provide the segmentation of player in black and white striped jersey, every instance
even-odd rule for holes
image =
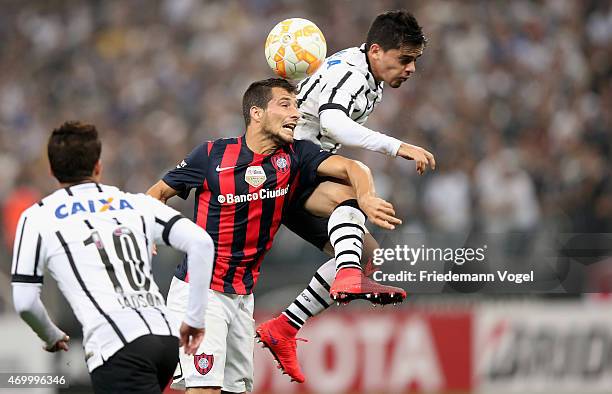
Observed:
[[[303,116],[298,123],[295,130],[295,138],[311,140],[321,146],[323,150],[335,152],[343,145],[371,150],[391,156],[397,156],[416,161],[417,171],[422,172],[429,165],[433,164],[433,155],[423,149],[403,142],[393,137],[367,128],[363,125],[382,99],[383,88],[385,83],[393,88],[399,88],[416,70],[416,60],[422,55],[426,41],[414,17],[405,11],[394,11],[379,15],[373,23],[369,31],[366,42],[359,47],[348,48],[338,52],[326,59],[322,66],[310,77],[301,81],[298,87],[299,91],[297,98],[299,109]],[[407,33],[401,38],[396,32],[401,28]]]
[[[298,108],[302,114],[294,132],[295,139],[306,139],[320,145],[323,150],[335,152],[343,145],[361,148],[415,161],[417,173],[422,174],[428,167],[435,168],[434,156],[423,148],[405,143],[391,136],[369,129],[363,125],[381,100],[384,84],[398,89],[416,70],[416,60],[423,52],[426,40],[418,23],[412,14],[404,10],[387,12],[377,16],[370,27],[365,43],[359,47],[345,49],[329,57],[314,74],[300,83],[297,98]],[[383,296],[381,291],[367,291],[376,288],[369,278],[359,278],[360,260],[368,258],[377,244],[371,235],[365,234],[365,217],[357,205],[346,205],[337,210],[329,218],[313,216],[298,204],[282,222],[292,231],[327,253],[332,245],[334,257],[320,267],[309,284],[280,316],[260,325],[257,331],[261,341],[268,346],[286,372],[299,382],[305,380],[297,364],[295,334],[308,319],[324,311],[335,299],[343,302],[362,297],[378,304],[401,301],[396,293]],[[333,182],[323,182],[315,189],[305,192],[302,202],[323,195],[332,200],[342,187]]]
[[[212,241],[205,231],[173,209],[146,195],[126,193],[115,187],[100,184],[101,168],[100,159],[101,145],[95,126],[70,121],[52,132],[48,145],[48,155],[53,174],[62,187],[23,212],[17,226],[12,268],[13,299],[16,310],[45,343],[44,349],[48,351],[68,350],[69,337],[51,321],[40,299],[45,269],[51,273],[83,327],[83,344],[95,393],[160,393],[173,375],[178,359],[179,336],[187,352],[194,353],[203,338],[205,310],[212,268],[213,248]],[[152,249],[155,242],[163,242],[188,254],[191,283],[188,308],[179,335],[166,310],[165,302],[152,276],[151,265]]]

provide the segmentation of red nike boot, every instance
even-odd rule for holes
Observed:
[[[383,285],[365,276],[361,270],[356,268],[343,268],[338,271],[330,290],[330,295],[333,300],[342,303],[347,303],[356,299],[363,299],[375,304],[383,305],[402,302],[406,297],[406,293],[403,289],[396,287]]]
[[[297,329],[289,323],[288,318],[282,314],[279,316],[260,324],[256,330],[256,336],[265,348],[269,349],[272,354],[278,363],[278,368],[283,370],[283,373],[289,375],[292,381],[303,383],[305,379],[300,367],[297,356],[297,340],[307,342],[307,340],[300,338],[296,338]]]

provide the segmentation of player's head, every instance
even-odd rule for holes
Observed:
[[[61,184],[70,184],[77,183],[88,180],[98,181],[101,174],[100,153],[101,155],[101,144],[96,127],[93,125],[73,121],[66,122],[59,127],[53,130],[48,142],[47,150],[51,169],[53,175]]]
[[[243,97],[243,114],[247,128],[260,130],[279,144],[285,144],[293,142],[293,132],[298,120],[301,116],[297,108],[296,99],[296,87],[286,80],[281,78],[271,78],[254,82],[247,89]]]
[[[366,47],[368,59],[375,78],[379,81],[383,81],[393,88],[397,88],[411,76],[416,70],[415,60],[422,54],[426,41],[420,25],[412,14],[404,10],[386,12],[377,16],[371,25],[366,38]]]

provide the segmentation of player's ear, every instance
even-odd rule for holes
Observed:
[[[261,122],[264,113],[264,109],[256,106],[252,106],[250,109],[250,116],[252,121],[254,120],[258,122]]]
[[[370,58],[370,59],[379,60],[379,59],[382,54],[382,49],[380,45],[376,43],[372,43],[369,48],[368,50],[368,54]]]
[[[93,177],[98,183],[100,180],[103,168],[101,160],[99,160],[95,163],[93,171]]]

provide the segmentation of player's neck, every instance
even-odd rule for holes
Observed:
[[[65,188],[74,186],[87,183],[99,183],[99,178],[95,177],[92,176],[81,180],[76,182],[69,182],[63,183],[65,182],[60,182],[60,186],[61,188]]]
[[[374,78],[376,84],[380,83],[381,81],[377,75],[377,74],[372,66],[371,59],[370,61],[369,53],[367,53],[365,54],[366,60],[366,64],[367,62],[369,72],[371,73]]]
[[[260,131],[247,128],[245,137],[247,146],[251,151],[255,153],[264,155],[271,154],[279,148],[280,144],[274,139]]]

